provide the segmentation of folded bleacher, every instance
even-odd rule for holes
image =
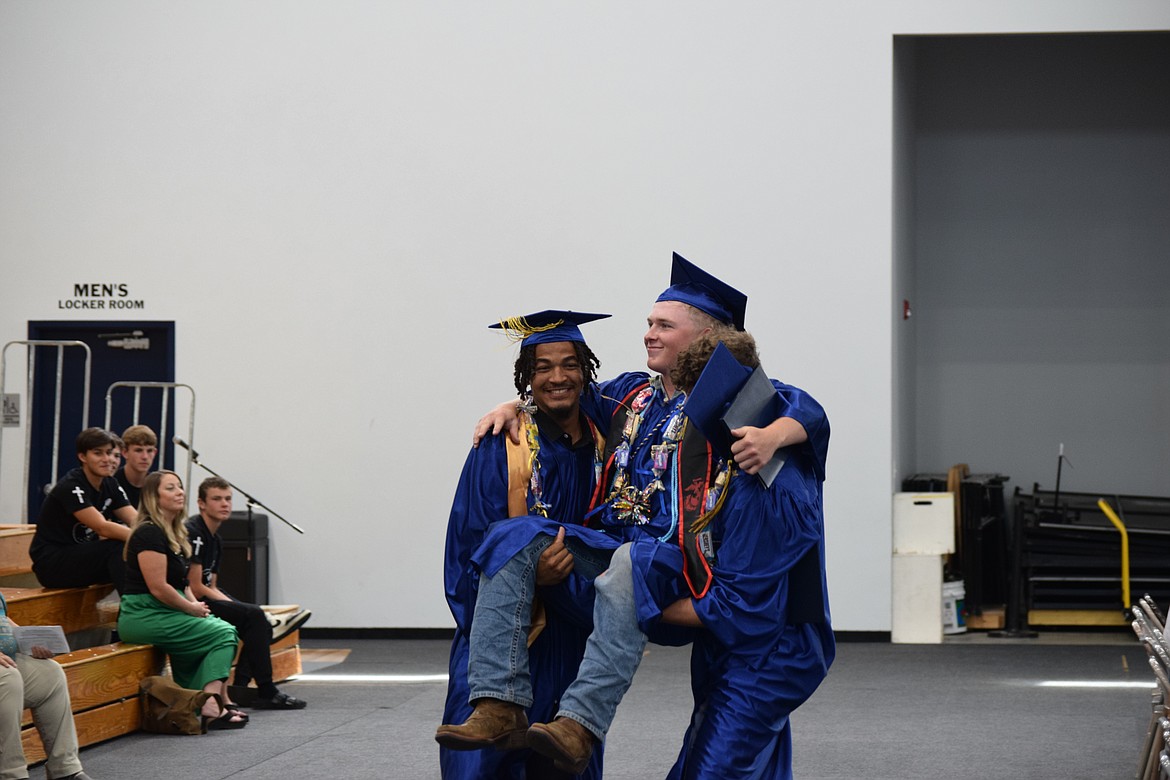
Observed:
[[[1071,624],[1126,625],[1124,592],[1147,593],[1162,603],[1170,602],[1170,573],[1166,567],[1170,556],[1170,498],[1043,491],[1035,488],[1031,495],[1016,493],[1015,510],[1023,531],[1023,573],[1027,587],[1028,622],[1033,625]],[[1127,582],[1123,582],[1123,537],[1098,503],[1103,498],[1120,520],[1125,530]]]

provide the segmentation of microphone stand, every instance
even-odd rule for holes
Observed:
[[[1036,638],[1038,633],[1027,628],[1024,578],[1023,571],[1024,523],[1024,512],[1017,500],[1013,510],[1010,530],[1011,546],[1009,553],[1012,576],[1009,582],[1009,593],[1005,609],[1005,629],[989,632],[988,636],[995,638]],[[1060,504],[1061,466],[1066,459],[1062,442],[1059,447],[1057,472],[1052,512],[1044,512],[1038,499],[1034,499],[1035,513],[1038,519],[1045,518],[1061,521],[1065,519]],[[1033,491],[1038,493],[1038,485]]]
[[[258,506],[264,509],[270,514],[274,516],[299,533],[304,534],[304,530],[275,511],[236,485],[201,462],[197,452],[184,442],[176,442],[188,452],[191,461],[212,475],[225,480],[231,487],[245,498],[246,502],[249,524],[251,524],[253,506]]]

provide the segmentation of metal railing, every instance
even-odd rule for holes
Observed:
[[[85,352],[84,378],[82,408],[82,430],[88,426],[91,366],[92,354],[89,346],[84,342],[73,340],[19,340],[6,343],[0,356],[0,396],[5,392],[8,347],[15,345],[27,346],[27,367],[23,487],[21,503],[21,516],[24,522],[28,523],[28,495],[32,442],[33,405],[37,347],[56,347],[56,369],[55,378],[51,475],[50,485],[58,482],[58,472],[64,363],[64,350],[69,347],[81,347]],[[3,452],[3,429],[0,425],[0,458]],[[0,475],[2,475],[2,461],[0,461]]]
[[[168,427],[170,390],[185,389],[190,392],[190,402],[185,442],[188,447],[193,446],[194,439],[193,435],[196,404],[195,391],[191,386],[181,383],[146,381],[119,381],[111,384],[107,390],[106,399],[105,428],[109,429],[112,419],[113,396],[115,389],[128,388],[134,390],[131,425],[139,424],[140,420],[142,393],[143,389],[157,389],[161,391],[160,423],[157,433],[159,440],[159,466],[163,462],[167,444],[171,446],[172,461],[177,460],[177,436],[169,435]],[[188,506],[190,505],[191,489],[191,458],[187,457],[184,481]]]

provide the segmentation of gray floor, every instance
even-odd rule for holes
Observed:
[[[882,643],[843,643],[828,680],[793,718],[796,777],[810,780],[848,778],[1129,778],[1133,775],[1148,716],[1152,678],[1143,652],[1130,635],[1119,634],[1061,635],[996,643],[979,634],[951,638],[941,646],[898,646]],[[342,664],[307,664],[308,680],[285,684],[284,689],[311,702],[307,711],[255,713],[247,729],[197,737],[129,736],[83,750],[82,761],[95,780],[185,780],[293,778],[439,778],[433,732],[440,719],[444,682],[343,682],[311,679],[316,675],[441,675],[445,670],[446,642],[417,640],[308,640],[305,648],[346,648],[352,651]],[[686,650],[652,647],[616,721],[607,746],[606,777],[615,780],[643,780],[666,776],[690,713]],[[1137,684],[1141,687],[1039,687],[1044,680]]]

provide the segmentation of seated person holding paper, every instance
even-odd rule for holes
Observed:
[[[35,723],[47,751],[46,778],[88,780],[78,756],[78,744],[66,678],[62,666],[51,659],[53,654],[49,649],[39,646],[30,647],[28,655],[20,651],[12,629],[18,627],[6,616],[6,602],[0,593],[0,659],[0,780],[23,780],[30,777],[21,739],[21,715],[25,708],[32,709]]]
[[[671,778],[791,778],[791,741],[787,718],[822,682],[835,654],[824,583],[820,450],[806,444],[788,448],[772,486],[734,467],[728,450],[719,452],[720,477],[704,492],[701,512],[681,511],[676,543],[623,545],[614,553],[609,570],[596,580],[595,624],[576,680],[566,689],[556,721],[530,726],[527,744],[569,770],[588,760],[596,740],[604,736],[641,660],[647,632],[653,639],[670,624],[689,628],[694,642],[691,665],[695,710]],[[746,333],[713,334],[701,338],[680,355],[673,373],[674,384],[692,391],[696,407],[708,384],[695,384],[721,334],[738,362],[756,365],[754,342]],[[696,418],[686,424],[677,458],[684,462],[705,440],[697,429],[712,430],[717,421]],[[722,410],[727,377],[716,375],[712,408]],[[680,598],[661,610],[657,607],[672,590]]]

